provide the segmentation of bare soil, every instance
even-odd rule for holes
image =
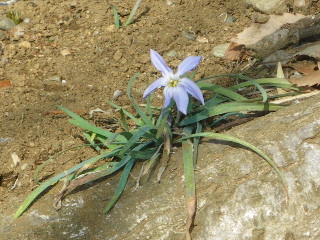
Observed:
[[[125,0],[121,1],[57,0],[34,0],[32,1],[19,1],[7,7],[1,6],[0,12],[3,17],[8,10],[18,11],[23,19],[31,20],[19,25],[25,33],[18,38],[13,31],[8,31],[1,43],[0,81],[10,81],[12,86],[0,88],[0,205],[0,215],[11,216],[22,201],[37,185],[33,180],[35,169],[44,161],[58,152],[76,145],[83,144],[80,129],[68,123],[68,117],[56,109],[56,105],[62,105],[88,119],[100,127],[114,131],[117,127],[116,122],[118,115],[104,100],[108,99],[112,100],[117,89],[125,93],[128,81],[135,73],[140,73],[132,90],[133,95],[140,101],[145,87],[160,75],[150,62],[149,55],[150,48],[158,51],[173,68],[185,57],[195,55],[203,57],[198,69],[197,78],[223,73],[238,72],[245,63],[224,61],[211,55],[212,47],[225,42],[251,24],[254,10],[237,0],[224,1],[194,0],[155,1],[149,0],[142,1],[136,21],[127,27],[115,29],[111,5],[117,6],[122,23],[127,17],[135,1]],[[89,148],[80,148],[68,152],[51,163],[39,176],[43,180],[66,169],[96,153]],[[116,104],[130,108],[130,103],[125,94],[113,100]],[[97,107],[107,112],[95,114],[90,118],[89,112]],[[11,157],[14,152],[22,162],[15,166]],[[311,7],[299,11],[308,14],[317,11]],[[226,13],[235,20],[229,23],[224,22]],[[227,81],[218,82],[222,87],[231,83]],[[161,104],[161,94],[157,94],[157,103]]]

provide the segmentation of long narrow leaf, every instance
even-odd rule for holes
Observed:
[[[140,4],[142,0],[137,0],[131,11],[129,16],[127,20],[124,24],[125,27],[129,25],[132,21],[132,19],[134,16],[136,12],[139,7]]]
[[[132,168],[135,161],[136,160],[132,158],[126,165],[122,173],[117,186],[113,195],[107,204],[104,210],[103,209],[103,213],[105,213],[109,212],[111,208],[112,208],[119,198],[125,187],[127,182],[127,180]]]
[[[110,132],[100,128],[96,127],[92,125],[87,121],[78,115],[67,109],[61,106],[57,106],[57,108],[63,111],[73,119],[71,119],[68,121],[75,125],[76,125],[86,130],[90,131],[94,133],[99,134],[106,137],[110,137],[113,133]],[[116,140],[119,141],[126,141],[126,139],[122,136],[120,134]]]
[[[143,136],[147,134],[150,130],[156,128],[152,125],[150,126],[145,126],[140,128],[130,139],[121,149],[121,151],[119,153],[120,156],[123,156],[125,153],[127,151]]]
[[[213,121],[210,125],[210,127],[212,127],[228,117],[231,116],[245,117],[249,115],[246,114],[238,113],[227,113],[225,114]]]
[[[210,117],[222,114],[235,112],[246,111],[275,111],[283,107],[282,106],[268,103],[262,103],[240,102],[232,102],[230,103],[220,104],[220,105],[212,107],[204,108],[204,110],[188,118],[183,119],[180,123],[179,125],[182,126],[197,122],[205,119]]]
[[[46,165],[58,157],[62,155],[68,151],[82,147],[85,147],[97,145],[98,144],[91,145],[93,144],[81,144],[83,145],[79,145],[71,147],[60,152],[44,161],[42,164],[37,167],[33,176],[34,183],[35,182],[39,184],[41,183],[38,180],[38,176],[39,174],[43,169]]]
[[[191,239],[190,230],[193,221],[193,217],[195,212],[196,203],[195,186],[194,167],[193,152],[193,145],[187,137],[182,142],[183,159],[184,165],[184,177],[185,187],[186,207],[187,211],[186,228],[186,239]],[[190,128],[184,128],[184,134],[189,135],[190,135],[192,127],[188,127]]]
[[[128,116],[131,119],[138,125],[140,126],[140,121],[139,119],[135,117],[127,111],[125,110],[121,107],[108,100],[106,100],[107,103],[113,107],[119,110],[122,109],[124,114]]]
[[[125,131],[129,132],[129,128],[126,120],[125,117],[122,107],[119,111],[120,113],[120,117],[123,127],[125,130]]]
[[[14,219],[20,216],[30,205],[36,198],[38,196],[45,190],[52,185],[54,185],[57,181],[66,176],[76,171],[82,167],[87,164],[92,164],[102,158],[107,158],[115,155],[119,150],[115,150],[108,153],[102,153],[83,162],[51,178],[45,182],[43,183],[34,190],[27,196],[14,215]]]
[[[101,150],[102,149],[98,146],[100,145],[95,144],[94,139],[92,139],[92,135],[89,134],[85,132],[81,133],[84,135],[87,140],[97,152],[100,152]]]
[[[179,139],[179,141],[183,141],[189,138],[198,137],[203,137],[221,140],[226,141],[233,142],[250,149],[259,155],[268,162],[275,171],[280,178],[286,190],[286,197],[288,196],[287,191],[287,185],[281,172],[278,168],[275,162],[264,153],[258,148],[251,144],[243,140],[239,139],[238,138],[223,134],[210,132],[202,132],[204,133],[193,134],[189,136]]]
[[[205,102],[205,105],[202,105],[200,106],[194,110],[196,112],[201,111],[210,107],[213,107],[219,105],[219,104],[224,102],[227,101],[225,98],[221,98],[221,97],[215,94],[214,96]]]
[[[126,155],[126,156],[116,163],[112,163],[112,165],[111,167],[107,167],[102,171],[96,172],[95,175],[90,178],[90,181],[87,181],[83,182],[83,184],[99,179],[106,176],[110,175],[114,173],[120,169],[128,163],[133,157],[129,155]],[[132,151],[136,152],[148,146],[151,142],[150,141],[141,144],[134,148]],[[107,162],[106,164],[108,164]],[[98,170],[100,170],[99,168]]]
[[[152,116],[148,117],[146,113],[143,111],[141,109],[135,99],[132,97],[131,92],[132,85],[134,81],[138,76],[140,74],[136,73],[130,79],[127,86],[127,95],[130,101],[132,102],[133,106],[137,113],[141,118],[145,124],[146,125],[151,125],[152,123]]]
[[[252,83],[260,92],[262,96],[262,101],[265,102],[266,102],[268,98],[267,95],[267,94],[263,87],[257,83],[253,81],[249,81],[247,82],[252,82]]]
[[[117,28],[120,28],[120,24],[119,17],[118,13],[115,7],[113,6],[111,6],[113,12],[115,25]]]
[[[198,153],[198,149],[200,140],[200,137],[195,137],[193,143],[194,147],[193,152],[193,158],[194,166],[196,166],[197,162]],[[194,133],[198,134],[196,133],[200,133],[202,132],[202,128],[203,128],[201,124],[198,122],[197,121],[196,132]]]
[[[254,82],[258,84],[260,84],[270,86],[281,87],[294,90],[298,90],[298,88],[294,87],[288,80],[279,78],[260,78],[262,79],[258,79],[250,81],[243,82],[239,84],[229,87],[229,89],[234,90],[239,89],[245,87],[251,86],[253,83]]]
[[[225,96],[235,101],[246,101],[247,99],[247,98],[229,89],[225,88],[215,85],[207,83],[198,83],[200,89],[204,90],[208,90]]]

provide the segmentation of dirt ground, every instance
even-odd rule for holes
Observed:
[[[32,180],[35,169],[45,160],[64,149],[83,143],[80,130],[67,122],[68,117],[57,110],[55,105],[61,105],[90,120],[89,111],[98,108],[108,112],[104,114],[94,114],[90,121],[103,128],[114,130],[114,124],[118,115],[104,100],[114,98],[115,91],[119,90],[125,92],[128,81],[135,73],[140,73],[132,90],[133,95],[140,100],[145,87],[160,75],[150,62],[149,55],[150,48],[156,50],[163,56],[170,66],[174,67],[187,56],[194,55],[203,57],[198,69],[197,78],[223,73],[238,72],[245,63],[228,62],[215,57],[211,53],[212,47],[225,42],[251,24],[253,14],[257,12],[236,0],[225,1],[195,0],[154,1],[150,0],[142,1],[136,22],[124,28],[116,29],[114,25],[111,5],[117,6],[122,22],[126,19],[135,1],[123,0],[105,1],[73,0],[30,0],[17,2],[9,6],[1,6],[0,12],[3,17],[9,9],[18,11],[23,19],[29,19],[19,25],[24,33],[20,36],[12,32],[8,31],[1,42],[0,81],[10,81],[12,86],[0,88],[0,195],[0,215],[12,215],[22,201],[37,184]],[[94,155],[94,151],[88,148],[81,148],[70,151],[50,164],[39,177],[44,179],[72,166],[77,163]],[[308,8],[297,10],[291,8],[287,10],[308,14],[314,13],[318,10],[311,4]],[[130,103],[124,94],[113,101],[122,106],[129,106]],[[15,153],[22,162],[15,167],[11,156]],[[234,19],[229,23],[223,22],[226,13]],[[223,86],[229,82],[218,82]],[[162,101],[160,94],[157,102]],[[200,40],[205,38],[208,42]]]

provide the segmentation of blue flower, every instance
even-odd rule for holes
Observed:
[[[195,56],[190,56],[186,58],[178,65],[178,69],[176,73],[173,73],[172,69],[168,67],[162,57],[154,50],[150,49],[151,62],[155,67],[158,70],[162,73],[162,77],[161,77],[150,84],[145,91],[143,95],[143,100],[153,91],[161,87],[164,87],[164,103],[163,108],[166,108],[169,104],[173,97],[179,111],[186,115],[189,99],[188,93],[189,94],[198,100],[204,105],[204,100],[203,95],[199,87],[191,80],[182,76],[192,70],[200,63],[201,57]]]

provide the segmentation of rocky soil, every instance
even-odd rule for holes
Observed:
[[[4,216],[0,222],[0,239],[10,231],[10,237],[25,239],[63,239],[102,239],[91,235],[74,235],[66,230],[67,234],[57,237],[45,234],[40,227],[25,236],[24,232],[36,223],[29,223],[27,218],[21,217],[21,228],[17,230],[9,229],[5,222],[9,220],[23,200],[37,184],[32,180],[35,169],[45,160],[64,149],[84,143],[80,136],[80,130],[68,123],[67,117],[56,109],[56,105],[64,106],[106,129],[116,130],[118,114],[104,101],[110,99],[130,110],[130,103],[124,94],[128,81],[135,73],[140,73],[132,90],[133,95],[140,100],[145,87],[159,76],[156,70],[150,63],[149,52],[151,48],[161,53],[170,66],[174,67],[187,56],[194,55],[203,57],[198,69],[197,78],[223,73],[239,72],[248,62],[231,62],[215,57],[212,50],[216,45],[224,43],[248,26],[258,16],[267,16],[254,4],[240,1],[180,0],[142,1],[135,22],[127,27],[118,29],[114,25],[111,5],[116,6],[122,22],[126,19],[133,5],[133,1],[43,0],[20,1],[8,6],[0,6],[0,14],[5,18],[8,11],[17,11],[23,21],[19,25],[1,28],[0,35],[0,164],[0,215]],[[50,164],[39,176],[43,180],[95,154],[90,148],[82,148],[68,152]],[[95,200],[101,209],[105,203],[101,194],[94,193],[101,191],[107,198],[114,188],[115,179],[111,178],[98,187],[76,193],[66,206],[73,206]],[[42,210],[46,211],[51,200],[61,186],[52,189],[49,194],[39,198],[37,203],[28,210],[26,216],[37,215],[39,222],[48,217],[57,225],[52,225],[52,229],[60,229],[59,212],[52,215],[38,215]],[[312,14],[318,12],[319,2],[310,0],[300,8],[292,1],[286,1],[284,11]],[[80,216],[87,219],[75,219],[75,225],[84,221],[94,225],[98,207],[93,209],[92,215]],[[227,86],[233,83],[225,78],[216,83],[222,86]],[[106,113],[96,113],[90,116],[89,111],[101,108]],[[274,68],[260,74],[273,76]],[[155,101],[159,106],[163,99],[159,93]],[[78,198],[78,194],[84,194],[85,198],[79,197],[79,202],[74,203]],[[76,214],[78,209],[74,209],[70,214]],[[13,159],[18,159],[18,163],[14,163]],[[96,233],[102,229],[95,228]],[[177,237],[167,239],[181,239]]]

